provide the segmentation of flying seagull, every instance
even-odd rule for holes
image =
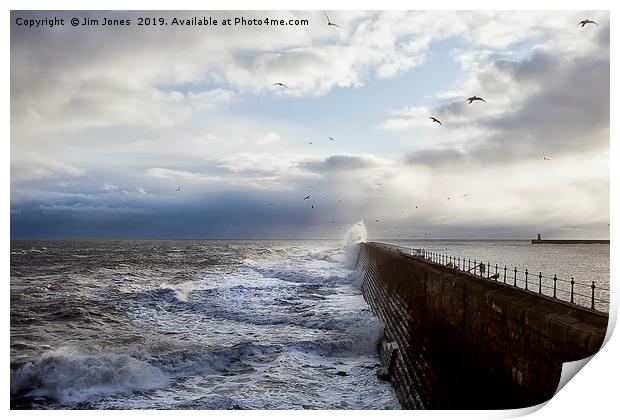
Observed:
[[[486,102],[483,98],[477,96],[473,96],[467,99],[468,102],[469,100],[469,104],[470,104],[475,101],[479,101]]]
[[[543,148],[539,145],[539,148],[543,157],[543,160],[551,160],[551,158],[547,157],[544,152]]]
[[[181,191],[181,185],[179,185],[176,191]]]
[[[434,122],[438,123],[438,124],[442,125],[441,121],[436,118],[432,116],[428,117]]]
[[[328,26],[334,26],[340,29],[340,27],[338,25],[331,22],[328,15],[325,12],[325,16],[327,20]]]
[[[325,199],[329,197],[327,196],[322,196],[321,199]]]
[[[274,86],[280,86],[286,88],[287,88],[289,87],[284,84],[279,82],[277,82],[272,85]]]
[[[309,199],[311,195],[307,195],[303,200],[305,200]]]
[[[336,140],[330,136],[327,137],[333,142]]]
[[[313,143],[310,141],[307,142],[312,145]]]
[[[594,24],[599,25],[596,22],[588,19],[584,20],[583,20],[578,23],[578,26],[581,25],[581,27],[585,27],[585,25],[590,24]]]

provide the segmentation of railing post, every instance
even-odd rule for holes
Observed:
[[[471,261],[472,260],[468,259],[468,273],[471,269]]]
[[[528,271],[526,268],[525,273],[525,290],[528,290]]]
[[[539,272],[539,294],[541,294],[541,288],[542,284],[541,286],[542,278],[542,272]]]
[[[574,277],[571,277],[571,299],[570,303],[574,303]]]
[[[553,297],[556,298],[556,287],[557,279],[557,275],[554,275],[553,281],[554,280]]]
[[[487,278],[490,278],[490,262],[488,262],[487,265]]]
[[[507,271],[507,267],[505,264],[504,271],[503,283],[506,284],[506,277]]]
[[[517,267],[515,267],[514,270],[514,286],[517,286]]]
[[[461,259],[462,258],[458,257],[457,267],[460,271],[461,267]]]
[[[593,281],[591,286],[592,290],[592,296],[591,305],[591,309],[595,309],[595,282]]]
[[[476,275],[477,263],[476,259],[475,261],[474,259],[474,273],[472,274]]]

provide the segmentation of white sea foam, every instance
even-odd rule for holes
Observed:
[[[63,348],[46,353],[36,362],[27,364],[11,373],[11,394],[26,393],[31,396],[51,398],[58,401],[62,404],[69,404],[84,401],[96,396],[106,395],[159,388],[164,386],[169,382],[169,378],[159,369],[143,361],[121,354],[83,354],[67,348]]]
[[[361,243],[365,238],[365,228],[361,222],[351,226],[341,244],[317,246],[316,242],[269,245],[251,244],[235,255],[226,247],[222,250],[206,248],[223,262],[231,252],[230,264],[202,265],[189,258],[181,267],[153,266],[151,261],[138,269],[119,268],[98,272],[102,280],[113,279],[115,304],[122,308],[122,319],[98,336],[91,337],[89,349],[65,348],[47,353],[11,373],[11,397],[46,397],[52,407],[68,408],[84,403],[97,408],[258,408],[262,409],[337,408],[398,408],[398,402],[389,384],[378,381],[373,369],[378,361],[376,346],[382,335],[382,324],[370,311],[359,290],[361,274],[352,270]],[[185,253],[175,253],[182,259]]]

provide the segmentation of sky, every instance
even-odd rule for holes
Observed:
[[[12,12],[11,20],[11,237],[108,239],[203,238],[341,238],[348,225],[364,220],[371,238],[531,238],[540,233],[547,238],[609,238],[610,63],[608,11],[516,12],[377,12],[329,11],[330,27],[322,11],[156,12],[163,19],[200,17],[262,19],[308,19],[306,26],[137,26],[141,12]],[[131,19],[131,26],[66,26],[31,28],[16,24],[17,19],[58,18]],[[466,98],[476,95],[487,101],[468,104]],[[598,22],[581,28],[577,22],[587,18]]]

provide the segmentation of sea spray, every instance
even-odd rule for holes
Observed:
[[[360,221],[349,226],[343,238],[343,243],[346,253],[346,259],[345,263],[348,268],[353,270],[356,266],[359,254],[360,245],[359,244],[366,241],[367,237],[367,231],[363,220]]]
[[[83,354],[66,347],[53,351],[47,352],[38,361],[29,363],[11,372],[11,395],[24,393],[31,396],[52,398],[62,404],[69,404],[84,401],[96,396],[107,395],[160,388],[168,384],[169,378],[159,369],[145,362],[126,355],[109,353],[103,354]]]

